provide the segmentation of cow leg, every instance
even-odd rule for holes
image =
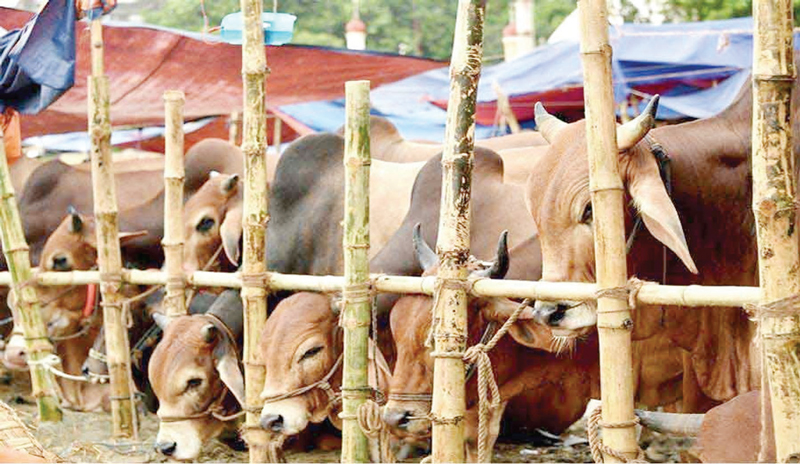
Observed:
[[[683,366],[682,393],[683,399],[682,404],[684,413],[690,413],[703,412],[707,411],[718,404],[718,403],[705,395],[699,385],[692,360],[692,353],[688,351],[683,351]]]

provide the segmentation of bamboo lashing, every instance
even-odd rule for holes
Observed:
[[[39,416],[43,421],[61,421],[62,414],[56,381],[49,369],[39,362],[53,354],[53,348],[47,338],[47,330],[41,318],[39,301],[35,288],[28,284],[33,278],[30,266],[29,253],[15,196],[5,152],[2,128],[0,126],[0,192],[2,196],[0,207],[0,236],[2,240],[2,247],[10,272],[4,273],[11,277],[6,285],[11,285],[16,298],[16,308],[11,307],[15,325],[22,328],[26,344],[26,355],[31,362],[29,365],[33,395],[36,398]]]
[[[465,387],[465,366],[461,356],[466,348],[467,326],[467,297],[465,282],[468,275],[466,264],[470,256],[471,186],[474,150],[475,111],[477,90],[481,69],[485,0],[459,0],[450,70],[451,81],[442,162],[443,171],[440,215],[437,249],[439,257],[438,279],[441,284],[434,309],[433,331],[436,355],[434,362],[433,399],[431,408],[432,436],[432,459],[434,463],[465,461],[464,420],[466,410]]]
[[[242,54],[243,104],[242,150],[245,157],[245,171],[243,229],[244,243],[242,273],[242,288],[241,295],[244,306],[244,353],[246,413],[246,438],[249,448],[250,463],[266,462],[269,454],[268,433],[259,426],[258,404],[265,377],[264,366],[257,364],[258,339],[267,317],[266,298],[267,294],[266,269],[266,222],[268,218],[267,171],[266,160],[266,134],[265,85],[267,69],[262,18],[262,2],[258,0],[240,0],[244,20]]]
[[[581,38],[580,49],[584,78],[584,95],[586,114],[586,134],[589,160],[590,188],[593,212],[594,240],[598,290],[602,296],[597,300],[597,318],[600,352],[602,416],[603,422],[613,425],[604,429],[602,443],[629,459],[637,458],[639,449],[636,439],[634,421],[634,397],[632,371],[631,315],[626,296],[621,299],[606,293],[613,289],[625,287],[627,278],[623,200],[624,192],[619,169],[619,154],[617,146],[611,67],[611,47],[608,41],[608,25],[606,0],[580,0]],[[620,462],[619,455],[603,454],[604,462]]]
[[[183,92],[173,90],[164,92],[165,110],[165,158],[164,180],[165,184],[164,235],[162,242],[165,258],[165,267],[167,275],[166,292],[164,303],[166,315],[172,317],[187,314],[183,265],[184,241],[183,194],[185,173],[183,153],[184,149],[183,116],[184,97]]]
[[[344,235],[344,285],[342,289],[344,306],[341,322],[344,329],[344,371],[342,387],[342,462],[369,462],[369,443],[358,422],[358,409],[371,396],[368,374],[368,345],[371,316],[371,296],[369,278],[369,180],[370,150],[369,81],[351,81],[346,83],[345,154],[344,160],[345,174]]]
[[[117,438],[138,438],[136,411],[133,400],[130,354],[126,319],[121,302],[122,296],[119,292],[122,283],[121,274],[122,268],[117,217],[117,204],[110,143],[111,130],[110,119],[109,86],[107,76],[103,75],[103,51],[102,28],[100,19],[91,21],[91,38],[92,74],[88,79],[89,99],[89,131],[91,139],[92,177],[95,215],[97,226],[96,230],[105,337],[111,388],[111,403],[113,430],[112,435]]]
[[[753,172],[753,203],[759,252],[759,275],[765,304],[775,303],[800,293],[800,252],[797,239],[797,220],[796,172],[792,125],[792,95],[796,74],[793,45],[793,10],[791,0],[755,0],[753,4],[754,27],[752,168]],[[800,407],[800,313],[758,312],[760,346],[762,353],[761,373],[762,383],[762,425],[766,425],[764,396],[770,395],[771,400],[777,462],[792,462],[800,460]],[[768,436],[767,427],[762,426],[760,461],[764,462]]]

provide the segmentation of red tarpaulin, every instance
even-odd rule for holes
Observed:
[[[133,25],[109,25],[104,28],[105,73],[109,76],[111,100],[111,120],[114,127],[163,125],[163,91],[170,89],[182,90],[186,94],[185,119],[191,120],[214,115],[226,115],[242,109],[241,46],[218,42],[212,38],[206,40],[172,31]],[[266,46],[267,61],[270,71],[267,82],[267,106],[274,107],[287,104],[338,98],[344,96],[344,83],[349,80],[367,79],[371,81],[372,88],[432,69],[446,66],[443,62],[413,57],[306,46],[286,45],[280,47]],[[77,56],[75,86],[41,114],[22,117],[22,137],[87,130],[87,77],[90,72],[89,30],[85,22],[80,22],[77,31]],[[0,26],[8,30],[19,28],[32,17],[32,13],[0,7]],[[214,124],[209,136],[227,138],[226,124]],[[289,124],[284,124],[284,141],[290,140],[295,132]]]

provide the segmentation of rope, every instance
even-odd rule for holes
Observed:
[[[389,433],[388,428],[381,416],[381,408],[375,401],[367,400],[359,406],[357,414],[357,419],[359,426],[364,434],[370,439],[377,440],[380,452],[380,462],[385,463],[392,463],[396,462],[396,458],[389,445]]]
[[[56,376],[73,381],[84,382],[91,382],[87,377],[68,374],[54,367],[61,364],[61,360],[56,354],[49,354],[40,360],[28,360],[26,364],[33,366],[42,366]]]
[[[284,455],[282,447],[285,439],[282,434],[271,434],[270,439],[267,444],[267,462],[274,463],[283,463],[287,462]]]
[[[635,416],[633,420],[616,423],[607,423],[602,421],[602,407],[597,407],[591,414],[587,422],[587,431],[592,457],[595,463],[604,463],[603,454],[611,456],[623,463],[647,463],[644,456],[642,449],[637,446],[637,457],[632,459],[622,453],[609,447],[603,443],[599,436],[599,431],[600,427],[607,428],[626,428],[633,427],[639,423],[639,418]]]
[[[787,317],[800,315],[800,294],[796,294],[785,298],[762,304],[748,304],[744,305],[744,309],[750,316],[762,318],[767,317]]]

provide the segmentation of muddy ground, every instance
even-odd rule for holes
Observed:
[[[22,420],[30,427],[43,446],[70,462],[125,462],[138,463],[167,461],[152,449],[158,426],[157,418],[152,414],[140,414],[139,441],[115,441],[111,439],[111,415],[107,413],[86,413],[66,410],[62,423],[39,423],[36,416],[36,407],[29,395],[30,389],[28,373],[18,372],[6,377],[0,384],[0,399],[13,407]],[[528,444],[499,443],[494,449],[493,462],[522,462],[531,463],[554,462],[571,463],[592,462],[590,450],[586,441],[585,421],[580,421],[561,436],[561,444],[554,446],[532,446]],[[667,437],[653,432],[645,432],[639,442],[644,449],[647,460],[651,462],[681,462],[681,456],[692,444],[691,439]],[[235,452],[225,445],[215,440],[207,444],[199,462],[248,462],[247,452]],[[339,450],[329,451],[314,450],[309,452],[287,451],[286,458],[288,462],[339,462]],[[402,462],[418,462],[421,458],[415,457]]]

